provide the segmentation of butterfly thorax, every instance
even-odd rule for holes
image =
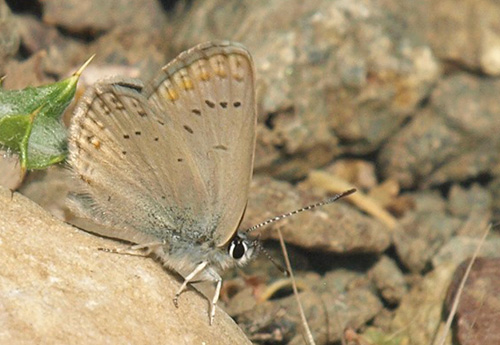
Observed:
[[[222,246],[217,246],[215,240],[208,240],[201,237],[195,238],[188,238],[184,235],[177,234],[169,231],[170,236],[164,240],[164,245],[158,250],[154,252],[165,265],[177,271],[182,274],[191,271],[202,262],[208,262],[209,267],[220,273],[227,269],[236,265],[241,266],[245,265],[255,255],[255,246],[253,241],[246,240],[246,236],[239,234],[235,234],[234,238],[227,244]],[[191,231],[189,237],[195,236],[196,231]]]

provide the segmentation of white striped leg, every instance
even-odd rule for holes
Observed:
[[[210,315],[210,319],[209,324],[212,325],[213,323],[214,318],[215,314],[216,305],[219,298],[222,285],[222,279],[219,275],[216,280],[216,290],[213,297],[212,302]]]
[[[187,284],[191,282],[197,274],[204,270],[208,264],[208,261],[203,261],[185,278],[183,283],[176,293],[174,298],[173,301],[175,306],[178,307],[178,301],[180,294],[184,291],[187,286]]]

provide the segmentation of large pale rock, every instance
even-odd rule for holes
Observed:
[[[161,265],[148,258],[113,254],[97,251],[99,247],[116,247],[124,244],[91,235],[60,222],[30,200],[16,193],[12,195],[8,190],[1,188],[0,194],[0,318],[2,325],[0,336],[1,344],[159,344],[251,344],[236,324],[221,310],[217,310],[214,326],[208,324],[208,301],[191,287],[181,296],[178,310],[173,306],[172,298],[181,281],[179,277],[164,270]]]

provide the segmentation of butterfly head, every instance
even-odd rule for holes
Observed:
[[[243,266],[249,262],[255,255],[260,246],[258,239],[254,240],[251,240],[247,238],[246,234],[242,233],[236,233],[232,240],[230,241],[227,249],[229,255],[235,262],[239,266]]]

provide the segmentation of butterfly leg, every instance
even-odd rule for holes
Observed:
[[[209,324],[212,326],[215,315],[216,305],[219,298],[222,285],[222,279],[217,273],[216,286],[216,290],[213,297],[211,307]]]
[[[127,255],[140,256],[148,256],[152,252],[158,247],[164,245],[164,242],[149,242],[151,243],[138,244],[123,248],[98,248],[98,250],[110,253],[123,254]],[[145,249],[147,251],[141,251]]]
[[[208,264],[208,261],[203,261],[187,276],[185,277],[184,281],[181,286],[176,293],[173,300],[175,306],[178,307],[178,300],[181,293],[186,289],[188,283],[189,284],[195,277],[195,276],[205,269]]]

